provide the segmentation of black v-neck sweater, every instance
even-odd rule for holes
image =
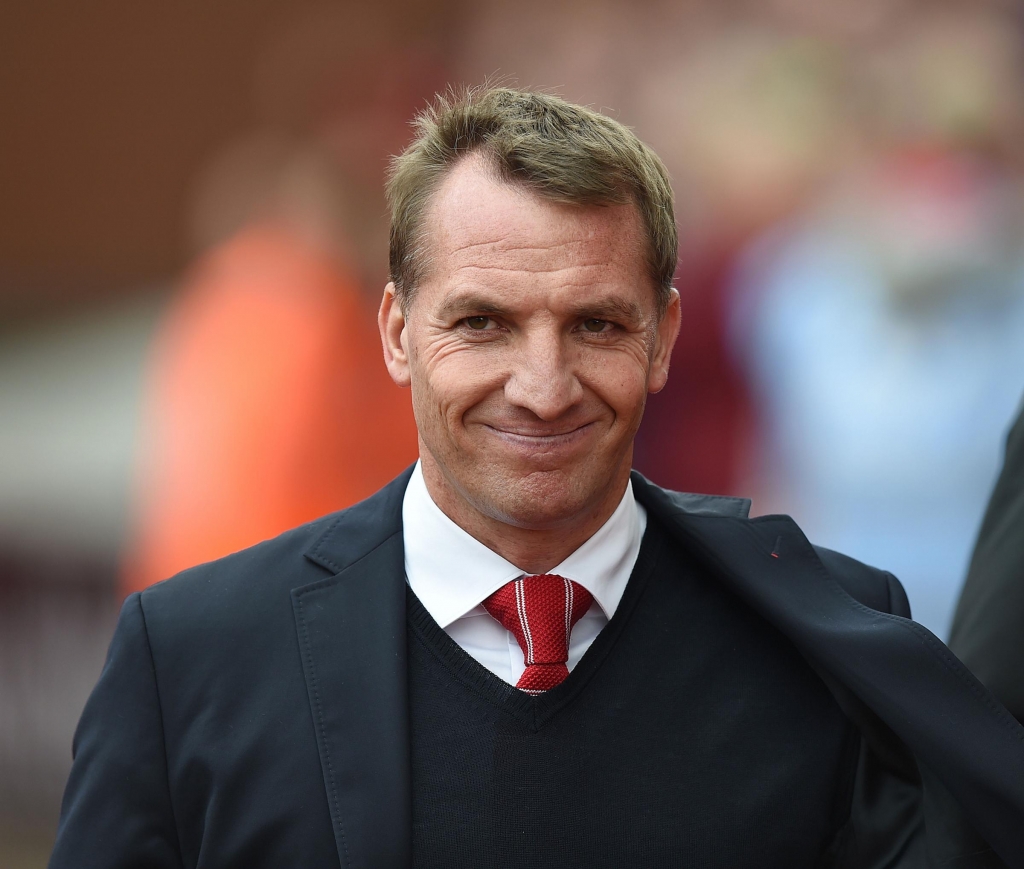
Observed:
[[[456,645],[409,590],[409,674],[412,733],[413,865],[419,869],[585,867],[816,867],[848,815],[857,756],[857,735],[818,678],[783,636],[725,590],[652,521],[618,610],[564,683],[542,695],[530,696],[501,681]]]

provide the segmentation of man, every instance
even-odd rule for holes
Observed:
[[[1004,464],[991,496],[978,536],[967,577],[953,621],[949,646],[1020,722],[1024,720],[1024,532],[1024,407],[1024,403],[1007,437]]]
[[[379,314],[385,361],[393,379],[412,388],[421,462],[366,502],[127,598],[105,670],[80,724],[52,867],[773,866],[1024,865],[1024,732],[932,635],[908,620],[907,600],[893,577],[809,544],[786,516],[748,520],[746,501],[667,493],[630,472],[632,444],[647,393],[663,387],[679,322],[671,191],[661,162],[624,127],[598,114],[547,96],[495,89],[442,99],[418,121],[418,137],[394,165],[391,276]]]

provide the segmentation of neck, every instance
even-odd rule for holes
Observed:
[[[532,527],[505,517],[498,517],[474,505],[464,496],[454,490],[433,463],[420,460],[427,491],[435,504],[454,522],[482,544],[528,574],[545,574],[566,559],[601,528],[619,506],[629,481],[629,465],[595,500],[571,516],[541,527]]]

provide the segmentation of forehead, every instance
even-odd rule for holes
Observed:
[[[540,276],[575,270],[577,280],[585,274],[587,280],[626,282],[642,287],[651,285],[646,258],[646,242],[638,210],[631,204],[600,206],[563,203],[543,198],[525,187],[502,181],[482,156],[471,155],[456,166],[442,182],[424,216],[424,245],[427,255],[426,283],[455,274],[482,270],[530,272]]]

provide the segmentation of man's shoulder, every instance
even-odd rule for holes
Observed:
[[[408,476],[407,472],[367,499],[346,509],[323,516],[267,540],[212,561],[192,567],[141,592],[141,604],[147,620],[169,620],[179,623],[215,623],[230,619],[237,622],[249,614],[257,618],[269,607],[289,606],[291,591],[339,573],[400,529],[400,504]]]
[[[892,573],[869,565],[842,553],[814,544],[813,549],[831,577],[835,579],[850,596],[860,603],[872,609],[910,618],[911,614],[908,598],[900,582]]]
[[[792,517],[785,515],[749,516],[751,501],[745,498],[678,492],[661,488],[637,474],[633,475],[634,488],[641,503],[671,525],[684,528],[691,541],[696,537],[712,550],[760,538],[754,549],[758,554],[771,556],[781,539],[777,533],[783,529],[787,540],[799,540],[823,570],[824,578],[834,581],[848,595],[860,604],[874,610],[909,617],[910,611],[905,592],[899,582],[892,574],[834,550],[811,544]],[[755,561],[750,566],[757,572]],[[713,533],[706,533],[713,526]]]
[[[193,566],[149,587],[141,592],[144,604],[152,604],[177,597],[184,597],[192,599],[243,590],[250,595],[270,586],[293,583],[298,574],[322,575],[323,571],[311,563],[307,569],[305,554],[313,550],[317,542],[338,520],[345,511],[338,511],[318,518],[286,531],[276,536],[213,560]]]
[[[173,662],[191,650],[202,649],[205,656],[221,665],[238,651],[249,648],[259,636],[265,643],[274,638],[291,640],[291,590],[330,576],[328,572],[305,556],[341,514],[330,514],[257,544],[210,562],[192,567],[139,593],[139,606],[156,660],[162,657]]]

